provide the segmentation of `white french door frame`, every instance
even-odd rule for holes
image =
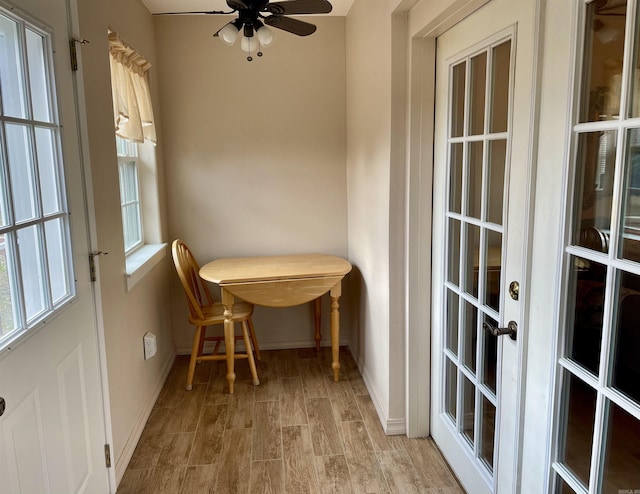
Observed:
[[[429,435],[430,423],[434,418],[430,416],[431,400],[438,399],[425,384],[431,382],[431,323],[434,310],[442,310],[431,306],[432,244],[433,205],[431,199],[433,189],[436,41],[438,36],[485,4],[489,0],[470,0],[461,7],[442,13],[426,25],[409,42],[409,124],[407,270],[407,336],[406,340],[407,372],[406,407],[407,436],[412,437]],[[533,215],[536,186],[536,170],[539,114],[538,105],[540,94],[541,66],[540,61],[541,49],[540,42],[543,26],[541,21],[545,0],[536,0],[535,36],[532,73],[531,116],[528,155],[529,168],[527,172],[529,183],[523,240],[523,262],[520,280],[520,311],[517,364],[516,434],[512,452],[515,458],[512,491],[517,492],[520,488],[522,473],[522,451],[526,382],[529,310],[529,281],[531,277]],[[497,480],[499,473],[497,469],[494,475]]]
[[[86,100],[85,95],[83,77],[80,28],[79,27],[78,0],[66,0],[69,19],[69,39],[76,42],[78,68],[74,73],[73,79],[76,104],[80,149],[81,154],[84,191],[88,236],[88,242],[91,253],[98,250],[97,224],[95,214],[95,205],[93,191],[91,164],[90,158]],[[92,282],[92,301],[94,309],[95,327],[97,334],[102,399],[104,418],[104,429],[105,437],[111,453],[111,467],[107,469],[110,493],[114,494],[117,488],[116,469],[113,444],[113,436],[109,389],[104,321],[101,301],[102,299],[100,279],[99,260],[95,264],[95,274],[98,281]]]

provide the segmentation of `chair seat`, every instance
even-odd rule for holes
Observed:
[[[204,320],[191,320],[192,323],[207,325],[220,324],[224,323],[224,307],[221,302],[214,302],[213,304],[202,306],[202,311],[204,316]],[[233,303],[233,315],[232,320],[235,322],[240,322],[248,319],[252,314],[254,305],[244,302]]]

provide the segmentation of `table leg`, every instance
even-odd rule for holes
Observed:
[[[321,297],[319,297],[314,300],[314,310],[315,338],[316,350],[319,351],[320,349],[321,337],[322,339],[321,330],[321,305],[322,307]]]
[[[235,348],[234,323],[232,319],[233,313],[234,295],[221,287],[221,293],[222,303],[224,307],[224,326],[225,348],[227,367],[227,372],[226,376],[229,386],[229,393],[234,394],[234,384],[236,377],[234,370],[235,358],[234,360]]]
[[[334,375],[334,381],[338,383],[339,379],[340,364],[339,359],[339,298],[341,294],[341,282],[339,282],[330,290],[331,308],[331,335],[332,357],[332,367]]]

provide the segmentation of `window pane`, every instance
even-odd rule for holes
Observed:
[[[482,187],[483,153],[483,142],[470,142],[468,145],[468,181],[467,185],[468,205],[467,215],[479,219],[481,215]]]
[[[616,131],[605,131],[581,134],[579,138],[576,168],[576,176],[574,206],[575,216],[573,238],[574,244],[603,251],[599,246],[594,247],[590,244],[591,240],[583,232],[590,228],[595,228],[604,235],[610,230],[611,221],[614,173],[616,153]]]
[[[461,206],[462,202],[462,193],[463,147],[463,143],[451,143],[450,170],[450,186],[449,209],[451,212],[460,213],[462,212]]]
[[[487,243],[485,269],[485,298],[484,303],[495,310],[499,312],[500,295],[501,259],[502,236],[500,233],[486,230]]]
[[[8,185],[7,178],[5,172],[5,168],[4,153],[0,152],[0,226],[6,226],[9,224],[9,220],[7,208],[8,204]],[[0,136],[2,135],[0,132]]]
[[[448,256],[448,281],[459,287],[460,267],[461,260],[460,255],[460,247],[461,221],[454,219],[449,219],[449,234],[448,245],[449,249]]]
[[[453,67],[452,80],[452,93],[451,128],[451,137],[459,137],[463,135],[464,129],[464,114],[465,90],[466,62],[463,62]]]
[[[458,337],[459,315],[459,296],[455,293],[447,289],[446,332],[446,348],[453,352],[453,354],[457,356],[458,352]]]
[[[466,234],[467,240],[465,266],[465,283],[464,287],[466,292],[477,298],[478,296],[478,271],[479,267],[478,263],[479,259],[480,233],[480,227],[470,224],[466,224]]]
[[[572,269],[570,284],[570,295],[567,300],[569,318],[567,322],[567,356],[582,365],[596,375],[598,375],[599,369],[603,323],[603,318],[605,287],[607,267],[601,264],[581,258],[572,257],[570,265]]]
[[[501,225],[503,216],[504,182],[505,178],[506,156],[506,152],[507,140],[488,141],[488,170],[489,174],[488,179],[488,196],[487,221]]]
[[[142,233],[141,216],[138,189],[137,163],[134,159],[130,161],[121,161],[119,165],[121,201],[122,208],[123,231],[125,247],[126,252],[142,242]],[[119,140],[120,144],[124,143],[125,147],[133,143],[123,140]]]
[[[0,339],[17,328],[16,319],[14,312],[14,307],[17,307],[17,301],[15,298],[15,288],[12,281],[12,275],[10,272],[11,267],[14,263],[10,262],[10,257],[8,251],[8,246],[6,241],[7,235],[0,235]]]
[[[123,224],[124,228],[123,233],[124,233],[125,251],[133,247],[141,241],[140,225],[139,220],[139,211],[137,203],[122,208]]]
[[[457,366],[445,356],[445,389],[444,393],[445,403],[445,411],[452,419],[455,423],[457,416],[457,403],[456,399],[457,395]]]
[[[469,442],[472,448],[473,447],[475,432],[475,387],[471,381],[463,374],[462,376],[463,386],[463,410],[462,429],[463,435]]]
[[[621,85],[622,74],[626,15],[626,1],[615,2],[615,8],[608,2],[590,2],[586,8],[586,18],[584,38],[584,44],[583,67],[580,112],[580,121],[585,122],[617,119],[620,115]]]
[[[591,455],[596,407],[596,391],[576,377],[565,371],[562,396],[562,401],[564,408],[564,414],[562,420],[560,461],[580,479],[584,486],[588,486],[591,461]]]
[[[493,464],[495,428],[496,409],[490,401],[482,395],[481,400],[482,425],[480,443],[480,457],[492,473],[493,471]]]
[[[23,75],[23,62],[20,49],[17,23],[3,15],[0,15],[0,88],[2,95],[3,114],[7,116],[22,118],[26,118],[25,93]]]
[[[120,180],[121,200],[123,204],[138,200],[137,168],[136,161],[129,161],[120,164]]]
[[[463,307],[462,335],[463,341],[463,357],[462,362],[475,376],[476,370],[476,359],[477,337],[477,330],[478,312],[476,307],[466,301],[462,301]]]
[[[556,491],[555,489],[556,494],[574,494],[575,491],[567,484],[566,483],[560,476],[556,475]]]
[[[609,417],[606,435],[606,446],[603,479],[603,492],[610,493],[628,492],[631,488],[635,494],[635,490],[640,489],[640,421],[610,401],[609,406]]]
[[[27,322],[40,313],[45,309],[45,300],[43,271],[41,249],[36,226],[31,227],[24,228],[17,231],[18,247],[22,272],[22,281],[25,301]]]
[[[620,233],[620,256],[636,262],[640,262],[640,129],[630,129],[627,134],[626,152],[625,159],[625,174],[622,222],[622,227]]]
[[[486,87],[486,76],[487,54],[488,53],[484,52],[472,58],[471,62],[470,86],[471,90],[470,111],[470,135],[479,135],[484,134],[484,126]]]
[[[54,145],[55,139],[54,130],[35,127],[35,131],[37,159],[38,157],[39,176],[41,192],[43,212],[45,215],[60,212],[61,208],[59,192],[59,187],[57,163],[57,159]]]
[[[52,121],[51,116],[49,95],[48,80],[45,59],[45,40],[43,36],[27,29],[26,35],[27,52],[33,116],[35,120],[50,122]]]
[[[611,385],[619,390],[640,404],[640,367],[639,363],[640,353],[640,277],[629,273],[621,273],[619,276],[617,312],[615,316],[616,325],[613,342],[614,354]]]
[[[483,330],[483,355],[482,359],[483,373],[483,382],[495,395],[497,392],[496,382],[497,376],[497,362],[498,338],[492,335],[489,331]],[[498,322],[486,315],[484,317],[484,321],[494,327],[499,327]]]
[[[511,41],[509,40],[493,49],[493,65],[491,95],[491,116],[490,133],[507,132],[508,116],[509,94],[510,61]]]
[[[47,256],[51,290],[52,301],[55,304],[70,294],[70,287],[68,273],[63,224],[60,219],[45,222],[45,231],[47,250]]]
[[[630,117],[640,117],[640,78],[638,77],[640,66],[640,30],[636,27],[634,44],[635,55],[633,58],[633,62],[634,70],[632,71],[635,76],[631,78],[630,93]],[[640,10],[636,12],[636,25],[640,27]]]
[[[15,222],[19,222],[29,220],[34,218],[36,214],[36,209],[33,174],[33,160],[31,150],[31,140],[29,137],[29,128],[22,125],[15,125],[6,123],[6,131],[9,165],[12,193],[12,199],[14,207]]]

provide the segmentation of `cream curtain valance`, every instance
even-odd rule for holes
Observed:
[[[123,42],[116,33],[109,31],[110,59],[113,103],[116,134],[122,138],[142,143],[146,139],[156,143],[156,133],[148,81],[147,72],[151,66],[144,58],[131,47]]]

